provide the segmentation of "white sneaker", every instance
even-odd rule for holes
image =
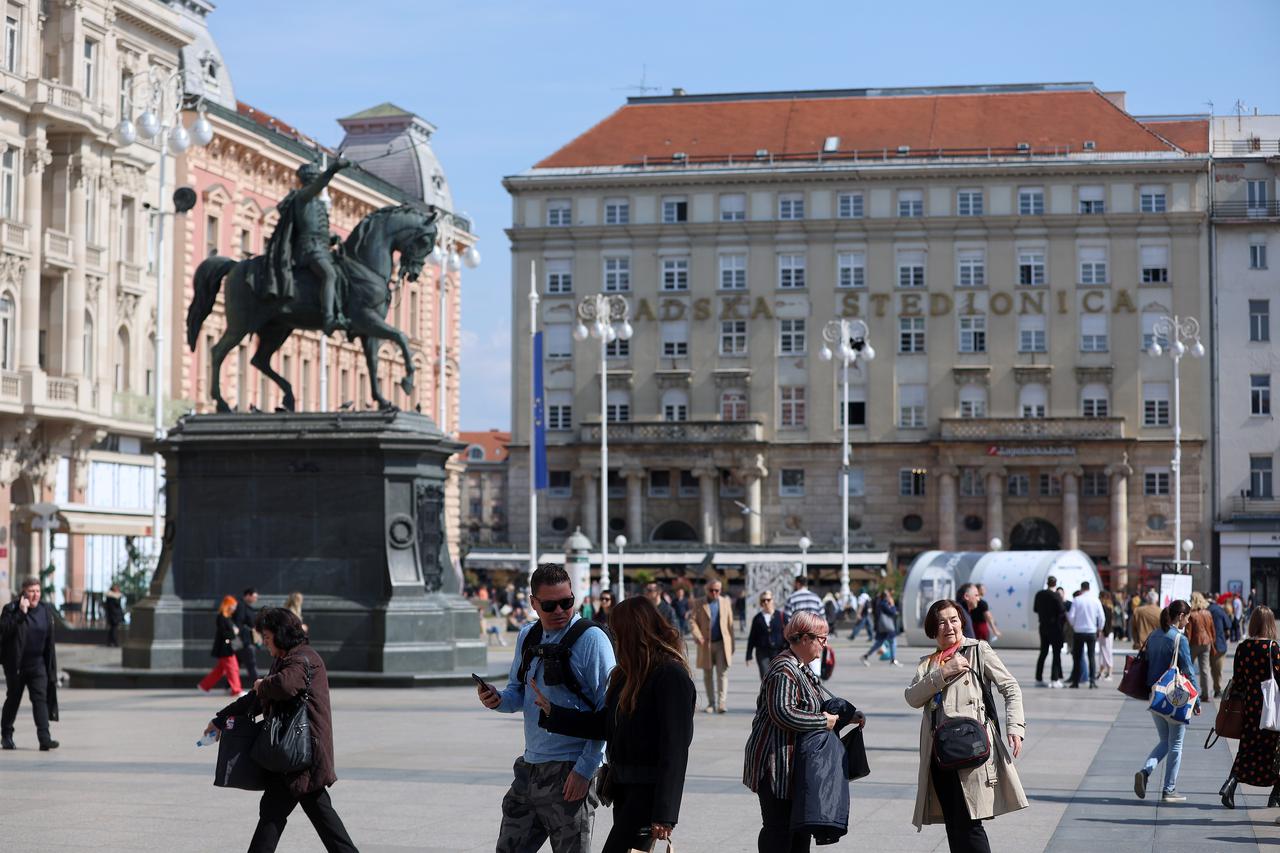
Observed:
[[[901,662],[895,659],[893,660],[892,661],[892,665],[899,667],[903,666],[902,665]]]
[[[1055,680],[1050,683],[1050,687],[1056,689],[1064,689],[1064,682],[1061,680]]]
[[[862,665],[869,668],[871,666],[870,662],[866,656],[861,658]]]
[[[205,695],[209,695],[213,692],[211,689],[207,689],[202,686],[198,684],[197,688],[201,693]]]

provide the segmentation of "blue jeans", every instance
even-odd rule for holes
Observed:
[[[1161,759],[1165,759],[1164,793],[1173,793],[1176,789],[1176,782],[1181,763],[1183,742],[1186,729],[1185,725],[1174,723],[1153,712],[1152,716],[1160,740],[1150,753],[1142,770],[1149,776],[1154,771]]]
[[[874,639],[871,618],[867,615],[856,621],[856,622],[848,639],[852,640],[856,639],[860,629],[865,628],[869,641]]]
[[[883,635],[878,636],[875,643],[864,656],[864,658],[869,658],[883,646],[887,646],[888,651],[890,656],[890,660],[896,660],[896,651],[897,643],[896,634]]]

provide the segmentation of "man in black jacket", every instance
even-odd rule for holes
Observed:
[[[656,582],[648,582],[644,588],[644,594],[655,606],[659,613],[665,620],[679,631],[679,625],[678,618],[672,606],[664,600],[662,586]]]
[[[1046,588],[1037,593],[1034,600],[1034,610],[1039,618],[1040,650],[1036,668],[1036,686],[1062,688],[1063,684],[1063,672],[1061,662],[1061,648],[1063,641],[1063,618],[1065,611],[1065,604],[1056,591],[1057,581],[1055,577],[1049,576],[1046,581]],[[1044,663],[1051,648],[1052,656],[1051,683],[1046,683],[1043,679]]]
[[[58,720],[56,688],[57,682],[54,636],[55,616],[52,608],[41,600],[41,587],[39,578],[29,577],[23,581],[20,597],[0,610],[0,662],[3,666],[7,689],[0,721],[0,745],[5,751],[17,748],[13,739],[14,725],[24,689],[29,693],[41,752],[56,749],[60,744],[50,736],[49,722]]]
[[[258,679],[258,673],[254,640],[254,626],[257,615],[255,605],[259,597],[255,587],[245,589],[233,615],[233,621],[238,627],[239,635],[243,645],[237,653],[238,661],[248,669],[248,685],[254,685]]]

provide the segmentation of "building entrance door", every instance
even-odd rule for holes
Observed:
[[[1266,605],[1274,611],[1280,608],[1280,559],[1270,558],[1251,558],[1251,576],[1250,587],[1257,589],[1258,596],[1257,603]],[[1241,596],[1247,599],[1247,592]]]
[[[1020,551],[1024,550],[1047,551],[1053,551],[1061,549],[1061,538],[1058,529],[1050,522],[1042,518],[1031,517],[1024,519],[1014,526],[1010,535],[1009,550]]]
[[[671,542],[699,542],[699,537],[693,527],[685,522],[677,519],[673,519],[661,523],[654,531],[651,537],[651,541],[658,542],[664,541]]]

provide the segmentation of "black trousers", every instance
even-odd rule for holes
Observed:
[[[959,771],[939,769],[931,760],[930,769],[934,792],[938,797],[943,812],[950,853],[990,853],[990,848],[982,821],[972,819],[968,810],[959,778]]]
[[[1081,665],[1082,655],[1087,644],[1089,667],[1089,679],[1091,683],[1097,680],[1096,649],[1097,633],[1084,633],[1076,632],[1073,638],[1073,665],[1071,683],[1078,685],[1083,675],[1083,671]]]
[[[652,812],[655,789],[653,785],[620,785],[614,785],[613,826],[601,853],[628,853],[633,849],[644,849],[650,844],[649,830],[652,824]]]
[[[1036,681],[1043,681],[1044,664],[1049,651],[1052,650],[1052,660],[1051,679],[1057,681],[1063,679],[1063,673],[1061,661],[1061,647],[1063,640],[1062,634],[1042,627],[1040,631],[1040,650],[1036,668]]]
[[[108,628],[107,647],[118,647],[119,643],[118,637],[119,623],[109,623]]]
[[[758,793],[762,817],[762,827],[758,836],[758,853],[811,853],[811,836],[807,833],[791,833],[790,826],[792,799],[778,799],[773,795],[767,779],[761,781]]]
[[[260,804],[260,818],[247,853],[271,853],[275,851],[290,814],[299,803],[310,820],[326,850],[330,853],[358,853],[340,818],[333,807],[327,789],[323,788],[296,798],[284,784],[273,783],[264,791]]]
[[[247,689],[251,689],[254,683],[259,677],[256,659],[256,649],[252,646],[251,641],[246,641],[246,646],[236,653],[238,662],[246,667],[248,671],[248,681],[243,685]]]
[[[43,660],[32,664],[28,664],[16,671],[6,671],[6,696],[0,716],[0,734],[7,738],[12,738],[16,717],[24,689],[28,692],[39,742],[43,744],[50,740],[48,708],[47,703],[48,675]]]

